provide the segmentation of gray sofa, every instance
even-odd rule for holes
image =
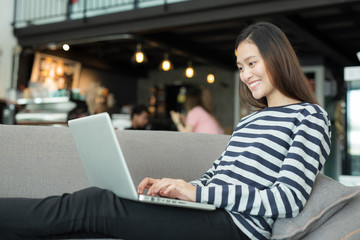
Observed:
[[[89,184],[68,128],[64,127],[60,128],[37,126],[20,126],[0,125],[0,197],[31,197],[36,198],[76,191],[88,187]],[[117,135],[128,163],[135,184],[139,183],[143,177],[147,176],[157,178],[166,177],[181,178],[189,181],[199,177],[211,166],[213,161],[222,153],[230,137],[226,135],[214,135],[157,131],[132,131],[117,131]],[[327,177],[320,174],[315,182],[314,189],[306,206],[299,216],[291,219],[279,219],[275,221],[272,239],[322,239],[327,240],[336,239],[360,239],[360,187],[346,187]]]

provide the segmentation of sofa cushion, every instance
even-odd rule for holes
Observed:
[[[313,190],[307,203],[304,208],[298,216],[293,218],[279,219],[276,220],[273,228],[272,239],[299,239],[308,233],[319,227],[321,225],[332,216],[360,192],[360,188],[356,187],[347,187],[326,176],[319,174],[314,184]]]
[[[337,212],[323,224],[318,228],[312,231],[302,238],[302,240],[314,240],[312,239],[321,240],[340,240],[338,239],[347,240],[360,240],[360,223],[359,219],[360,203],[360,194],[358,194],[347,203],[341,210]]]

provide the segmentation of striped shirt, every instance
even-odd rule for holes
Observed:
[[[330,152],[330,123],[326,111],[316,104],[300,103],[278,107],[268,107],[243,118],[237,126],[225,150],[220,157],[214,162],[213,167],[206,172],[203,177],[190,183],[197,186],[196,201],[213,204],[220,208],[224,208],[230,215],[237,226],[251,239],[269,239],[274,221],[278,218],[289,218],[297,216],[304,206],[310,195],[315,178],[323,166]]]

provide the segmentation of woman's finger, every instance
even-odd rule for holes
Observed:
[[[158,181],[157,179],[149,178],[147,177],[143,179],[138,186],[138,194],[143,194],[145,189],[149,189],[156,181]]]
[[[169,179],[162,179],[158,181],[150,187],[148,191],[148,195],[154,195],[159,194],[160,191],[165,188],[170,184],[171,184],[171,180]]]

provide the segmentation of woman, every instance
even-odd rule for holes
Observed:
[[[177,127],[178,131],[185,132],[194,132],[214,134],[225,134],[222,128],[216,119],[207,111],[205,109],[202,103],[201,96],[201,90],[196,88],[190,88],[186,94],[185,107],[186,113],[185,123],[182,122],[180,113],[172,111],[170,113],[172,120]]]
[[[138,186],[138,193],[142,194],[146,188],[149,195],[159,195],[172,198],[215,204],[219,209],[211,212],[191,210],[146,204],[120,199],[109,191],[91,188],[72,194],[38,200],[30,199],[0,199],[0,230],[2,234],[16,233],[25,236],[52,235],[73,232],[94,232],[126,239],[142,238],[157,239],[270,239],[274,219],[295,217],[303,208],[311,192],[315,178],[323,166],[330,151],[330,123],[326,112],[317,104],[310,90],[295,54],[286,37],[280,29],[270,23],[257,23],[246,28],[239,36],[236,43],[237,59],[241,82],[240,95],[248,103],[260,110],[240,120],[224,152],[208,171],[199,179],[188,183],[182,180],[145,178]]]

